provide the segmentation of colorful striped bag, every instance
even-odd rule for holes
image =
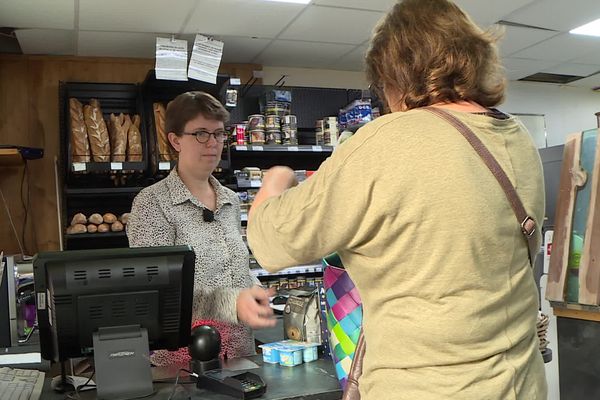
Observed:
[[[362,321],[362,302],[353,282],[347,273],[338,255],[335,253],[323,259],[323,281],[326,299],[326,311],[327,325],[329,332],[329,342],[331,355],[334,362],[337,376],[343,389],[347,387],[348,379],[361,331]]]

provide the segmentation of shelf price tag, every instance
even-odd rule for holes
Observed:
[[[263,151],[263,146],[252,146],[252,150],[255,151]]]
[[[323,150],[322,146],[312,146],[312,151],[315,152],[322,152]]]
[[[247,150],[247,146],[241,145],[236,145],[235,148],[237,151],[245,151]]]
[[[262,181],[256,180],[251,180],[250,183],[250,187],[253,188],[258,188],[262,186]]]
[[[73,171],[77,172],[86,171],[86,163],[80,162],[73,162],[72,165]]]
[[[246,221],[248,220],[248,216],[247,213],[243,213],[239,216],[241,217],[241,221]]]
[[[169,161],[162,161],[164,162],[159,162],[159,170],[170,170],[171,165]]]
[[[121,162],[111,162],[111,170],[122,170],[123,168],[123,163]]]
[[[288,151],[293,152],[298,152],[299,150],[298,146],[289,146],[288,149]]]

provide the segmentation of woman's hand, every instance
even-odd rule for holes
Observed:
[[[271,197],[278,196],[288,189],[298,184],[294,171],[291,168],[283,166],[276,166],[268,170],[268,171],[263,178],[261,188],[256,195],[249,213],[249,218],[250,218],[254,209],[267,199]]]
[[[254,286],[251,288],[242,290],[239,294],[236,303],[238,320],[243,323],[254,329],[266,328],[275,326],[276,322],[273,316],[273,311],[269,304],[269,297],[275,294],[274,289],[266,290],[258,286]]]

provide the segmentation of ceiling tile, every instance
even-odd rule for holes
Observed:
[[[4,27],[21,28],[74,29],[74,0],[54,0],[50,1],[28,0],[15,0],[11,1],[3,0],[0,3],[0,26]]]
[[[512,0],[492,1],[470,0],[455,0],[455,3],[458,5],[472,17],[475,22],[484,27],[486,27],[499,21],[505,18],[505,16],[536,0]]]
[[[598,87],[600,87],[600,74],[595,74],[595,75],[575,81],[568,84],[570,86],[583,87],[591,89]]]
[[[225,36],[214,36],[214,39],[224,42],[222,62],[227,63],[248,63],[262,51],[273,39],[266,39],[245,37]],[[180,38],[188,41],[188,48],[191,53],[196,34],[188,34],[186,35],[182,35]]]
[[[281,34],[279,38],[286,39],[336,43],[342,43],[358,45],[364,42],[370,38],[372,30],[378,21],[382,18],[384,14],[379,12],[344,9],[338,9],[329,7],[311,6]]]
[[[388,11],[396,2],[396,0],[371,0],[367,1],[361,0],[313,0],[311,4],[330,6],[345,8],[352,8],[368,10],[381,11]]]
[[[24,54],[64,55],[75,55],[75,32],[71,30],[64,30],[28,29],[20,29],[15,31],[20,46]]]
[[[596,0],[577,0],[576,2],[561,0],[544,0],[534,2],[520,10],[518,10],[504,18],[507,21],[518,23],[566,32],[572,29],[594,20],[600,18],[600,1]]]
[[[557,35],[558,33],[553,31],[511,26],[502,26],[505,32],[499,44],[501,55],[506,56],[526,48]]]
[[[200,33],[210,35],[224,35],[248,37],[275,38],[307,5],[262,1],[240,0],[200,0],[197,7],[183,31],[185,33]]]
[[[321,43],[280,40],[276,40],[259,56],[254,61],[264,65],[275,66],[290,66],[302,68],[325,68],[337,61],[340,57],[354,48],[350,45]]]
[[[156,40],[157,34],[145,33],[100,32],[90,31],[79,31],[78,50],[77,54],[80,56],[99,56],[143,58],[155,58],[156,50]]]
[[[511,57],[547,60],[560,62],[564,62],[587,55],[591,52],[600,52],[600,38],[568,34],[564,33],[547,40],[511,55]]]
[[[508,80],[517,80],[522,78],[549,68],[557,64],[553,61],[549,61],[515,58],[504,58],[502,62],[505,68],[506,73]]]
[[[337,69],[351,71],[365,71],[365,56],[368,49],[368,45],[364,45],[356,48],[356,49],[342,57],[331,66],[332,68]]]
[[[119,0],[80,0],[80,10],[79,29],[83,30],[96,31],[141,32],[156,32],[176,34],[180,32],[187,16],[193,8],[196,2],[195,0],[178,0],[175,8],[171,2],[160,1],[134,0],[123,1]]]
[[[568,63],[564,63],[545,69],[540,72],[546,72],[550,73],[559,74],[579,76],[583,76],[587,77],[600,71],[600,65],[580,64]]]

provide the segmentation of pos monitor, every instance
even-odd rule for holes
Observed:
[[[70,358],[93,355],[98,399],[134,398],[153,394],[153,389],[148,350],[161,349],[174,350],[188,345],[190,339],[195,255],[189,246],[107,249],[39,253],[33,260],[34,277],[42,358],[60,363]]]

